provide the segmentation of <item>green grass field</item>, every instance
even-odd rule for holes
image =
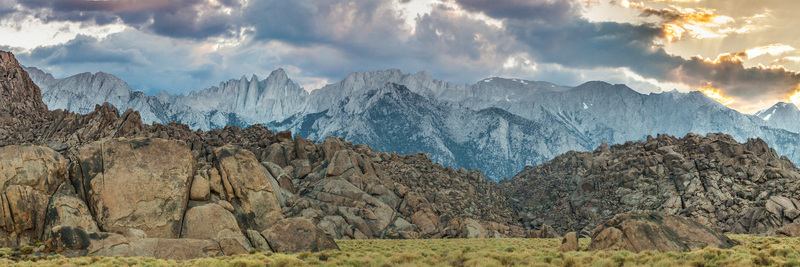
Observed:
[[[1,266],[210,266],[800,266],[800,241],[796,238],[780,238],[730,235],[745,244],[729,249],[702,249],[684,253],[662,253],[649,251],[638,253],[623,251],[576,252],[562,253],[556,252],[561,240],[553,239],[457,239],[435,240],[354,240],[337,242],[342,250],[313,253],[284,254],[280,253],[255,253],[248,255],[199,259],[184,261],[171,261],[148,258],[96,257],[67,258],[59,255],[15,261],[6,258],[11,249],[0,249],[0,253],[4,256],[0,261]],[[583,249],[588,245],[589,239],[581,239],[580,244]]]

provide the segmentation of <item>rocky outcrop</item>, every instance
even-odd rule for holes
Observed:
[[[100,231],[88,207],[80,196],[76,192],[74,188],[70,182],[64,182],[52,197],[48,206],[43,239],[50,240],[56,238],[58,234],[64,234],[72,236],[77,232],[88,233],[96,233]],[[56,250],[66,250],[70,248],[86,248],[63,240],[59,242],[62,245]]]
[[[48,113],[47,106],[42,102],[40,89],[31,79],[27,73],[20,66],[13,54],[4,51],[0,51],[0,146],[15,145],[33,141],[37,137],[32,131],[37,128],[36,125],[46,120]]]
[[[785,225],[777,230],[776,231],[776,235],[780,237],[800,237],[800,223],[793,223]]]
[[[66,166],[67,162],[61,155],[48,148],[32,146],[6,146],[0,148],[0,191],[0,246],[14,246],[32,243],[43,238],[49,202],[59,187],[67,178]]]
[[[637,212],[620,214],[607,221],[595,229],[592,234],[592,240],[587,250],[628,250],[636,253],[648,250],[664,252],[669,251],[683,252],[698,248],[710,247],[717,248],[731,248],[738,243],[706,226],[679,216],[662,214],[655,212]]]
[[[564,252],[577,251],[579,250],[579,246],[577,233],[573,232],[570,232],[565,235],[562,241],[562,243],[557,250],[559,252]]]
[[[181,231],[181,224],[188,199],[189,186],[195,170],[195,162],[185,142],[143,138],[129,139],[120,139],[109,139],[93,143],[80,150],[77,156],[78,173],[72,175],[79,193],[84,196],[101,229],[108,232],[122,232],[129,228],[142,230],[151,238],[177,238]]]
[[[74,255],[138,256],[177,259],[248,253],[253,247],[269,252],[271,246],[258,231],[265,231],[284,218],[268,173],[257,158],[276,138],[272,132],[258,125],[244,130],[234,127],[209,132],[195,131],[177,123],[148,125],[142,123],[139,113],[129,110],[121,114],[107,103],[84,115],[69,113],[61,110],[47,111],[36,87],[8,53],[1,53],[0,58],[5,75],[0,80],[3,91],[4,110],[0,124],[0,193],[0,246],[18,246],[44,241],[49,251]],[[308,241],[299,235],[280,243],[286,247]],[[303,229],[316,231],[318,238],[331,238],[314,224]],[[336,248],[334,244],[319,248]],[[40,145],[10,145],[32,143]]]
[[[193,207],[187,211],[184,218],[183,231],[181,234],[181,238],[198,239],[212,239],[218,241],[222,247],[223,251],[226,255],[239,254],[246,254],[251,248],[250,243],[239,227],[236,219],[233,214],[217,204],[210,203],[203,205]]]
[[[296,252],[305,251],[316,252],[324,250],[340,249],[329,235],[316,226],[310,220],[303,218],[290,218],[279,221],[269,229],[262,232],[262,234],[275,252]]]
[[[585,233],[617,214],[638,210],[658,211],[668,215],[679,215],[723,232],[757,234],[774,234],[777,229],[794,221],[798,216],[800,172],[786,157],[781,157],[761,139],[751,139],[742,145],[726,134],[709,134],[705,136],[689,134],[680,139],[665,134],[642,141],[610,146],[603,144],[593,152],[569,152],[539,166],[528,167],[512,179],[501,184],[514,198],[519,217],[529,229],[544,224],[552,225],[559,233],[573,231]]]
[[[272,186],[266,172],[252,152],[231,146],[224,146],[215,150],[215,165],[221,177],[221,181],[224,189],[224,195],[227,201],[234,205],[235,213],[240,217],[246,217],[256,224],[246,227],[258,231],[269,229],[276,221],[283,219],[280,203]]]

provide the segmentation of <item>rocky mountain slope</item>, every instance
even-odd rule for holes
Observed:
[[[465,166],[479,169],[489,177],[509,177],[518,171],[518,167],[543,162],[566,150],[580,150],[589,145],[588,140],[576,140],[567,128],[530,121],[496,108],[491,108],[478,111],[454,108],[412,92],[406,86],[390,83],[378,88],[354,95],[325,111],[287,120],[281,123],[269,124],[269,128],[286,128],[294,130],[299,135],[314,139],[320,139],[326,136],[337,136],[353,142],[371,144],[373,148],[383,151],[392,151],[402,154],[425,152],[432,155],[433,160],[447,166]]]
[[[570,150],[591,150],[605,140],[612,144],[644,139],[647,135],[668,134],[680,136],[691,133],[725,132],[741,143],[750,138],[762,138],[779,153],[795,161],[800,160],[800,136],[790,120],[798,116],[787,116],[770,120],[740,113],[724,106],[698,92],[680,93],[676,91],[645,95],[638,93],[623,85],[613,85],[602,82],[589,82],[574,88],[520,79],[488,78],[471,85],[458,85],[434,79],[426,72],[407,74],[394,70],[351,73],[343,80],[308,93],[293,82],[280,69],[273,72],[264,80],[242,78],[221,83],[217,86],[184,95],[161,94],[149,96],[133,91],[119,79],[103,73],[78,75],[58,80],[34,68],[29,68],[36,82],[42,86],[45,101],[51,109],[60,108],[81,113],[89,112],[95,104],[109,103],[120,110],[131,108],[140,112],[143,121],[165,124],[175,121],[206,130],[230,125],[242,127],[260,123],[276,130],[291,130],[306,138],[321,139],[329,135],[368,145],[380,150],[407,153],[427,152],[433,160],[447,166],[482,169],[490,179],[497,180],[513,176],[526,165],[537,165]],[[401,86],[408,92],[401,94],[389,93],[390,84]],[[415,120],[402,121],[407,117]]]
[[[355,145],[330,136],[322,142],[304,139],[289,132],[274,133],[257,124],[244,129],[233,126],[208,131],[192,130],[185,124],[143,124],[139,112],[128,109],[121,115],[115,107],[105,104],[84,115],[61,110],[48,111],[38,94],[38,89],[9,53],[0,52],[3,93],[7,113],[38,119],[25,126],[18,120],[3,120],[0,129],[13,129],[0,135],[0,157],[11,159],[0,164],[0,177],[5,181],[0,188],[0,208],[6,211],[0,221],[0,243],[7,247],[46,241],[48,250],[77,254],[143,256],[176,259],[245,253],[251,249],[282,251],[318,250],[336,248],[333,239],[373,238],[423,238],[524,236],[527,232],[514,218],[509,201],[499,186],[477,171],[458,170],[435,163],[425,154],[400,155],[374,151],[366,145]],[[181,248],[168,251],[157,249],[165,246]]]
[[[780,156],[761,139],[750,139],[742,145],[727,134],[709,134],[705,136],[689,134],[682,138],[664,135],[642,141],[609,146],[604,143],[592,152],[569,152],[539,166],[526,168],[511,180],[501,183],[510,196],[526,226],[551,225],[559,232],[576,231],[588,236],[596,226],[620,213],[640,210],[661,212],[668,215],[680,215],[724,232],[758,234],[774,234],[777,229],[800,218],[798,190],[800,186],[800,171],[786,156]]]

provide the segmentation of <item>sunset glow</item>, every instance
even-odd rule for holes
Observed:
[[[794,95],[790,96],[790,100],[796,105],[800,106],[800,91],[796,91]]]
[[[726,106],[732,104],[734,101],[734,99],[727,97],[724,96],[720,94],[719,90],[718,90],[711,88],[707,88],[705,89],[701,89],[700,91],[707,96],[713,99]]]
[[[748,57],[749,58],[753,58],[761,56],[767,54],[774,56],[778,55],[795,50],[796,49],[788,45],[778,44],[769,45],[753,48],[745,51]]]

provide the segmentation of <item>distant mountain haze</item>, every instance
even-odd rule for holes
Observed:
[[[545,82],[494,77],[484,79],[472,85],[451,83],[433,79],[426,71],[406,75],[398,69],[352,73],[342,80],[309,93],[291,80],[282,69],[275,70],[263,81],[257,77],[233,79],[188,95],[172,95],[165,92],[152,96],[132,90],[123,80],[106,73],[84,73],[58,80],[37,68],[26,68],[35,83],[41,87],[44,101],[50,109],[64,109],[80,113],[92,112],[95,105],[107,102],[123,111],[129,108],[139,111],[143,121],[164,124],[174,121],[205,130],[232,125],[243,127],[255,124],[267,125],[272,130],[290,130],[305,138],[320,140],[327,136],[336,136],[352,142],[365,144],[379,150],[404,154],[426,152],[433,160],[448,166],[479,169],[494,180],[512,177],[526,165],[537,165],[570,150],[591,151],[605,141],[611,144],[646,139],[647,135],[667,134],[681,136],[692,133],[724,132],[742,143],[749,138],[762,138],[780,154],[800,163],[800,120],[795,105],[782,103],[750,116],[729,108],[698,92],[683,93],[675,91],[644,95],[624,85],[614,85],[603,82],[588,82],[574,88]]]

